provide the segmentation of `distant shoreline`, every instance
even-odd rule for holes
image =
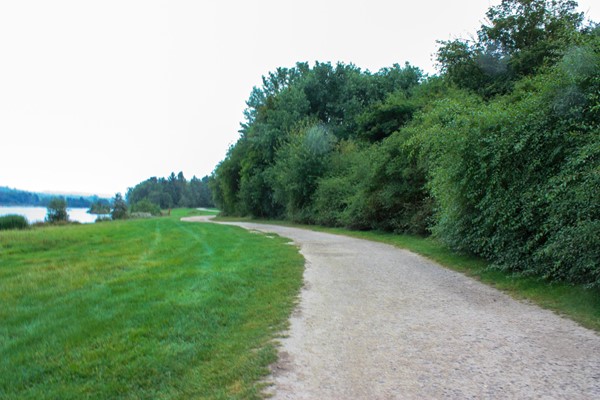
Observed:
[[[17,206],[46,207],[51,199],[55,197],[63,197],[67,202],[67,207],[78,208],[89,208],[95,202],[102,200],[109,201],[109,198],[103,197],[96,195],[83,195],[69,194],[51,193],[31,192],[23,190],[8,188],[10,187],[0,186],[0,206]]]
[[[0,216],[7,215],[21,215],[28,219],[28,223],[44,222],[47,212],[46,206],[36,205],[0,205]],[[69,220],[81,223],[94,223],[98,217],[108,215],[106,214],[89,214],[89,207],[67,207],[67,212],[69,215]]]

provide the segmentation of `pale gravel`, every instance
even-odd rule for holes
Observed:
[[[306,260],[304,283],[297,309],[291,317],[289,333],[281,341],[279,361],[272,367],[270,394],[276,399],[600,399],[600,335],[554,313],[512,298],[494,289],[407,251],[388,245],[364,240],[294,228],[248,223],[232,223],[247,229],[278,234],[292,240]],[[205,221],[207,217],[193,217],[186,220]]]

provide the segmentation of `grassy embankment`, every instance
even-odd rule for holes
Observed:
[[[448,268],[462,273],[503,291],[518,299],[524,299],[551,310],[576,321],[582,325],[600,332],[600,290],[559,283],[549,283],[539,278],[520,276],[493,268],[483,259],[458,253],[449,249],[437,240],[411,235],[401,235],[382,232],[364,231],[353,231],[345,229],[302,225],[270,220],[256,220],[242,219],[246,221],[292,226],[355,237],[389,244],[412,251],[428,258]],[[242,220],[238,218],[227,218],[219,217],[220,220]]]
[[[284,245],[285,239],[252,234],[235,227],[180,222],[179,217],[188,213],[175,209],[170,217],[0,232],[0,399],[97,399],[256,398],[260,396],[261,379],[277,356],[271,341],[285,325],[301,284],[303,260],[294,247]]]

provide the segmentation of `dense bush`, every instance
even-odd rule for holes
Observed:
[[[312,67],[303,62],[290,69],[280,68],[263,79],[263,87],[252,90],[240,138],[215,170],[211,184],[216,205],[226,214],[288,219],[310,223],[423,234],[432,233],[454,248],[486,257],[498,267],[519,273],[600,287],[600,33],[592,24],[585,26],[574,2],[565,0],[549,1],[505,0],[487,12],[487,21],[473,41],[455,40],[441,43],[438,54],[441,76],[424,78],[419,70],[407,64],[370,73],[352,65],[317,63]]]
[[[113,199],[112,202],[111,218],[114,220],[127,219],[129,214],[127,205],[121,194],[117,193]]]
[[[337,144],[336,151],[331,154],[329,161],[329,167],[327,172],[318,182],[314,197],[313,209],[315,222],[319,224],[331,226],[349,226],[360,229],[367,229],[368,225],[359,222],[359,214],[349,211],[350,205],[357,202],[355,197],[364,181],[364,177],[371,169],[369,147],[365,148],[354,141],[343,141]]]
[[[161,210],[159,206],[151,202],[147,199],[144,199],[132,205],[131,205],[130,209],[131,213],[148,213],[154,216],[161,216]]]
[[[90,208],[87,213],[100,215],[105,214],[109,214],[110,212],[110,204],[108,200],[106,200],[102,199],[102,200],[95,201],[90,207]]]
[[[214,200],[223,213],[276,218],[285,216],[304,221],[316,220],[313,203],[319,180],[329,169],[329,158],[335,151],[334,142],[346,140],[363,140],[376,141],[407,121],[416,107],[411,102],[412,91],[422,79],[422,71],[409,65],[386,68],[374,74],[362,71],[354,65],[317,63],[311,68],[305,63],[298,63],[294,68],[281,68],[264,78],[262,88],[255,88],[247,102],[246,121],[242,126],[240,138],[214,172],[211,186]],[[402,121],[390,121],[400,116]]]
[[[29,226],[27,219],[21,215],[5,215],[0,217],[0,230],[24,229],[28,228]]]
[[[194,177],[188,182],[181,171],[176,175],[172,172],[168,178],[159,178],[153,177],[146,180],[129,189],[126,194],[126,198],[129,205],[133,206],[141,201],[147,201],[155,205],[159,208],[166,209],[176,207],[214,207],[207,176],[201,179]]]
[[[422,233],[427,232],[431,210],[431,203],[425,186],[426,182],[426,175],[419,162],[414,151],[407,143],[411,135],[409,129],[396,132],[379,144],[375,145],[370,151],[370,171],[351,203],[345,218],[349,226],[359,226],[367,221],[370,229],[386,230],[395,232]]]
[[[586,117],[582,111],[595,106],[587,100],[598,88],[581,86],[558,68],[548,73],[521,81],[513,93],[486,104],[471,96],[459,94],[439,102],[431,111],[420,116],[419,142],[424,160],[428,163],[429,186],[438,206],[434,232],[453,246],[484,256],[503,268],[546,277],[599,286],[600,240],[598,230],[600,215],[599,189],[600,141],[599,120],[592,116]],[[563,100],[565,93],[574,83],[581,96],[567,107]]]
[[[279,149],[274,167],[272,171],[274,196],[275,200],[284,206],[286,217],[296,222],[313,222],[312,211],[313,196],[317,188],[318,181],[324,174],[328,167],[328,157],[333,148],[336,139],[325,127],[318,125],[304,128],[294,133],[286,145]]]
[[[61,197],[53,197],[50,201],[47,207],[46,221],[50,223],[63,223],[68,221],[67,203],[65,199]]]

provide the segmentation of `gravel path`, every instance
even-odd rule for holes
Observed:
[[[414,399],[434,398],[467,399],[493,398],[528,399],[600,399],[600,339],[599,335],[551,312],[513,299],[498,291],[462,275],[443,268],[415,254],[387,245],[363,240],[293,228],[247,223],[234,223],[248,229],[274,233],[292,239],[306,259],[305,283],[297,310],[291,318],[289,336],[281,340],[280,358],[270,379],[274,384],[272,391],[275,399]],[[202,220],[206,218],[193,217],[187,220]]]

